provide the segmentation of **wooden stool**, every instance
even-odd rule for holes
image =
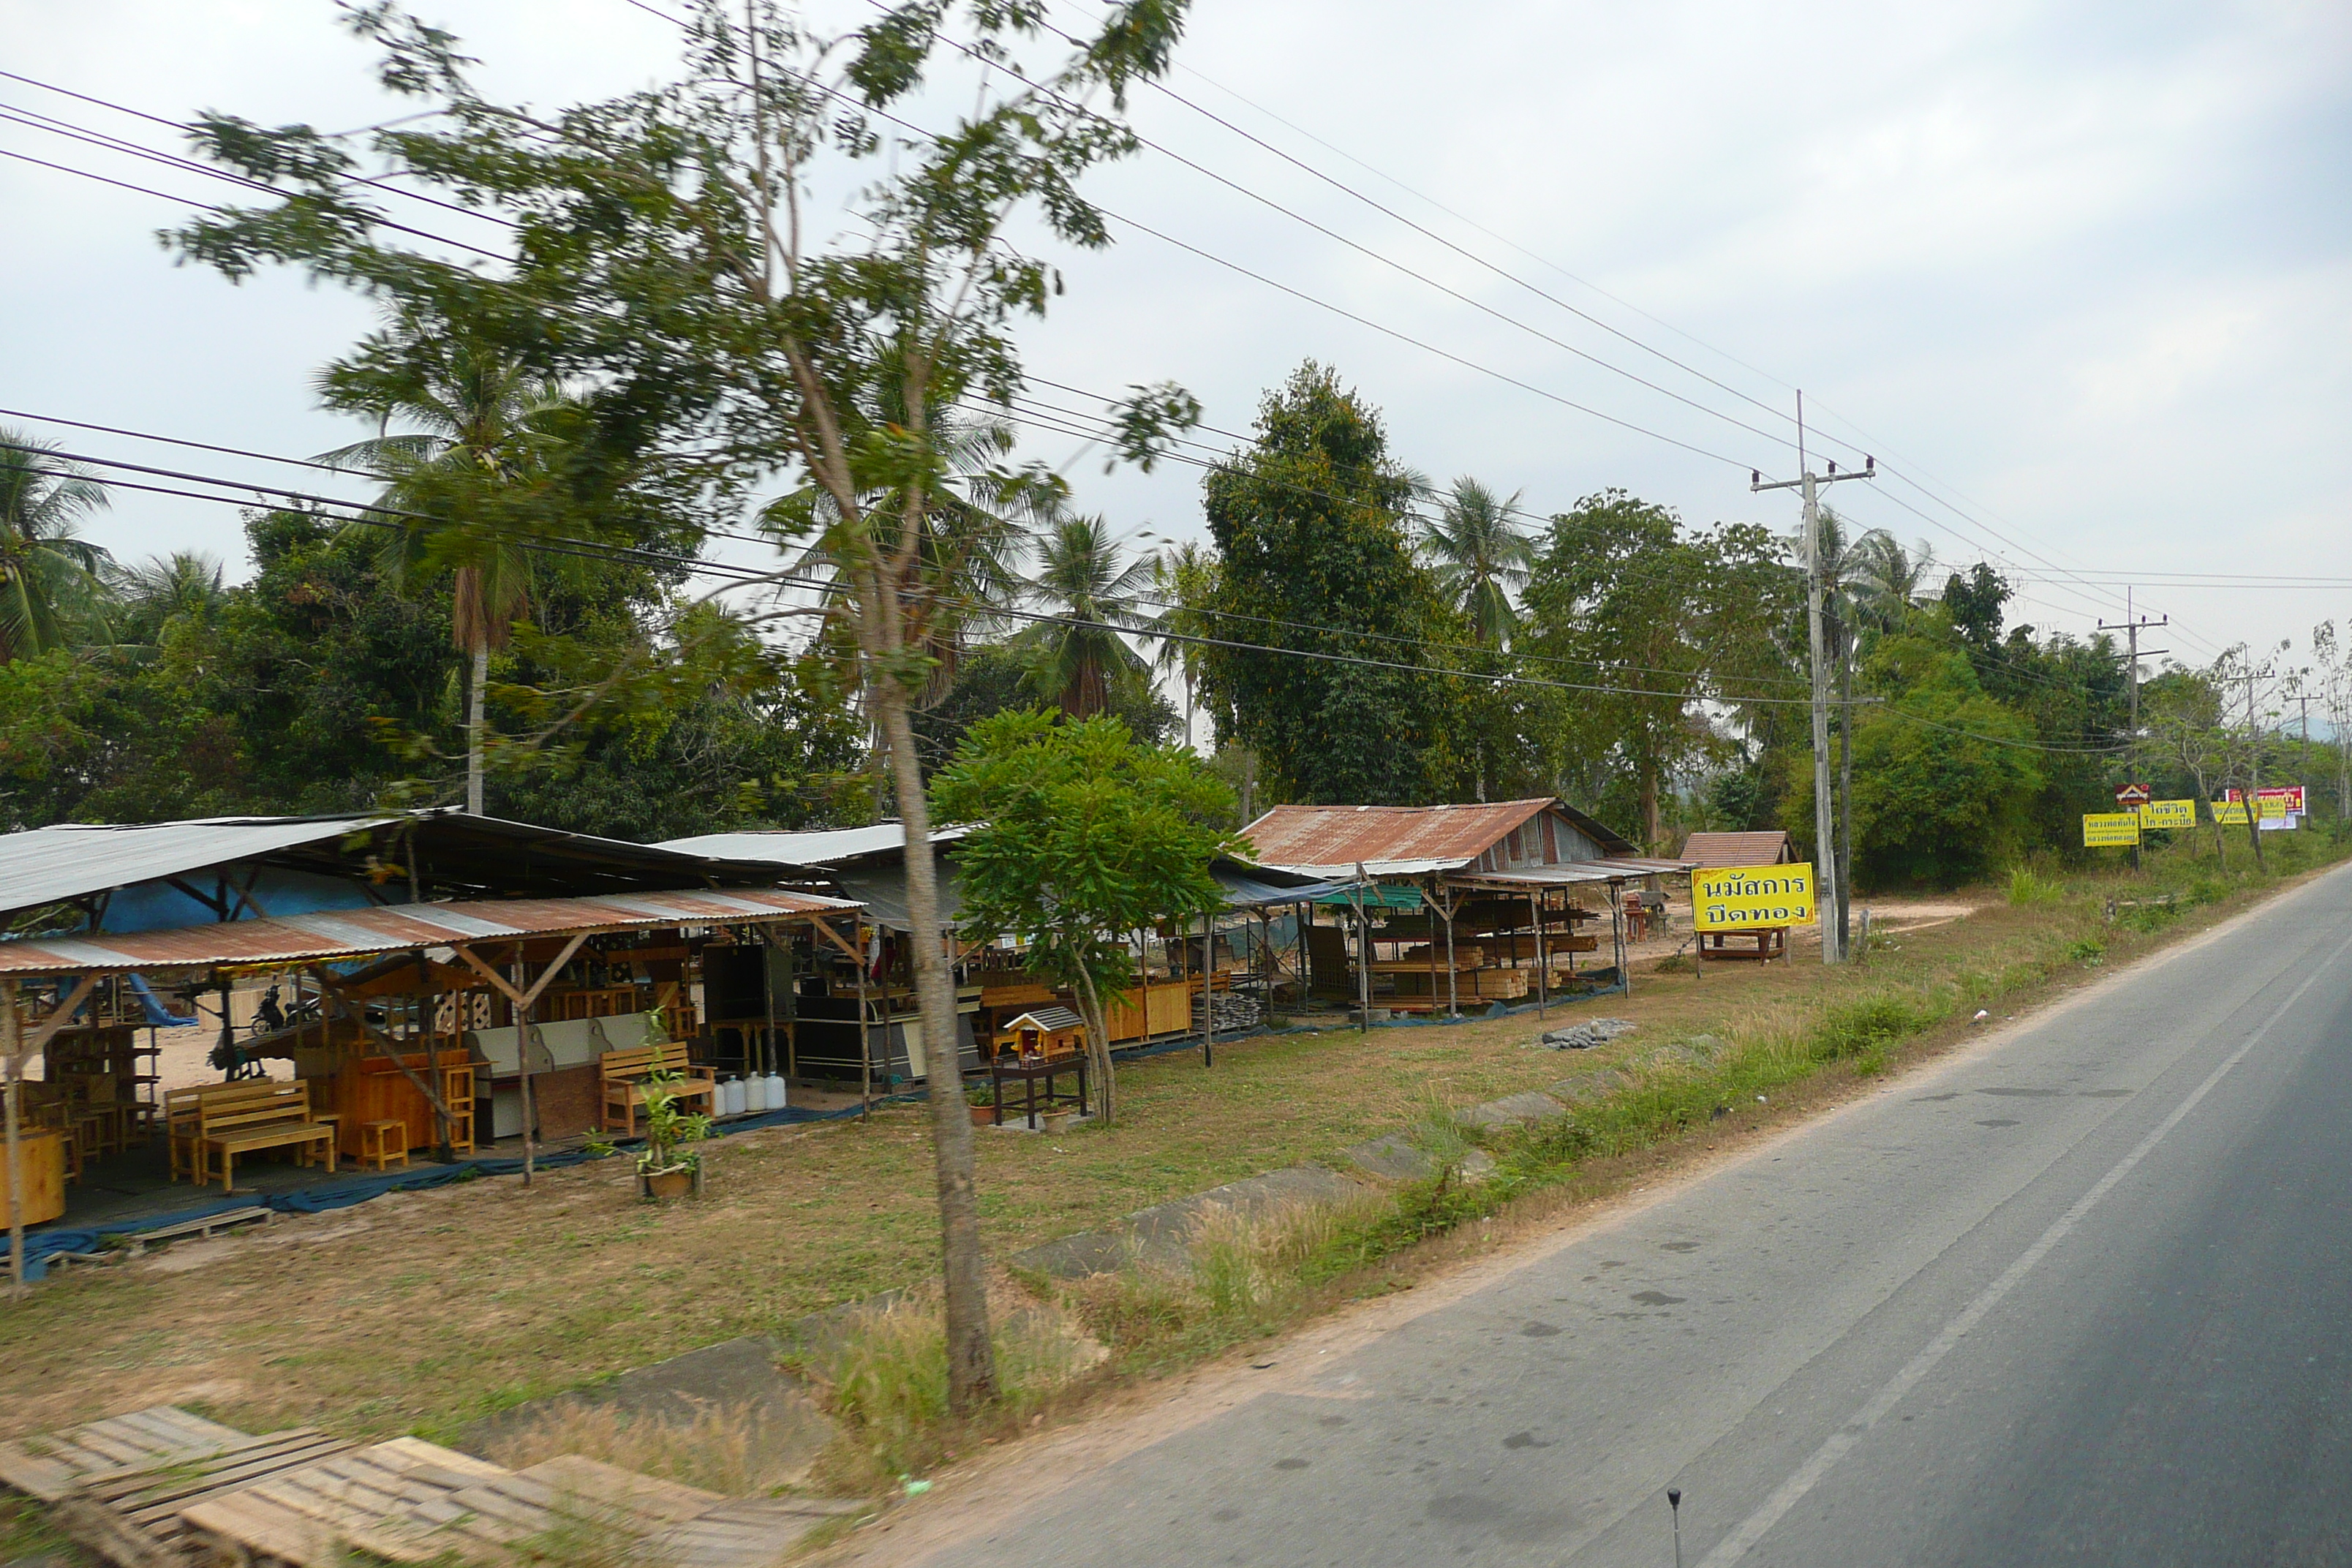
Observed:
[[[359,1124],[361,1163],[381,1171],[388,1169],[394,1161],[405,1167],[408,1163],[406,1122],[403,1119],[368,1120]]]

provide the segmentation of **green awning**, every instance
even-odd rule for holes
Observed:
[[[1323,905],[1380,909],[1411,911],[1423,907],[1423,896],[1418,889],[1390,884],[1368,883],[1359,887],[1346,888],[1319,895],[1310,901]]]

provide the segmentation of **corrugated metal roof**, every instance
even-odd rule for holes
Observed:
[[[1360,862],[1368,875],[1406,876],[1462,869],[1523,825],[1553,808],[1602,848],[1631,851],[1635,846],[1553,796],[1505,802],[1412,807],[1289,805],[1273,807],[1244,830],[1254,861],[1315,876],[1349,876]]]
[[[110,971],[306,963],[470,942],[764,919],[854,910],[849,901],[773,889],[733,889],[719,890],[675,890],[572,898],[498,900],[415,904],[200,925],[132,933],[108,933],[0,942],[0,976],[44,975],[88,970]]]
[[[1260,863],[1293,868],[1349,868],[1360,860],[1370,873],[1378,863],[1398,868],[1441,869],[1466,863],[1554,803],[1548,797],[1500,803],[1411,807],[1285,805],[1273,807],[1243,831],[1251,847],[1251,858]]]
[[[815,868],[869,855],[904,849],[905,831],[903,823],[890,822],[853,828],[803,832],[755,831],[713,834],[664,841],[655,847],[730,859],[769,861],[782,866]],[[934,845],[958,840],[970,831],[969,827],[954,826],[935,830],[930,839]]]
[[[1696,866],[1706,868],[1735,868],[1775,864],[1789,858],[1790,847],[1788,834],[1782,830],[1696,832],[1688,836],[1682,848],[1681,858]]]
[[[397,862],[412,857],[429,892],[577,896],[635,889],[663,889],[705,880],[751,884],[772,879],[776,868],[771,860],[738,861],[440,809],[311,817],[243,817],[121,825],[59,825],[0,836],[0,914],[230,866],[268,865],[365,880],[370,852]],[[345,841],[361,833],[372,836],[362,847],[345,848]]]
[[[16,910],[85,896],[141,881],[186,873],[342,836],[393,819],[381,813],[356,816],[288,818],[219,818],[143,825],[59,825],[0,836],[0,910]]]

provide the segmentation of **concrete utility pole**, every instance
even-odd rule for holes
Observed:
[[[1838,893],[1828,733],[1828,689],[1823,619],[1823,587],[1820,548],[1818,491],[1823,485],[1851,479],[1876,478],[1874,457],[1865,457],[1865,470],[1840,473],[1832,461],[1823,475],[1813,474],[1806,464],[1801,393],[1797,394],[1800,479],[1765,483],[1759,469],[1751,472],[1751,492],[1793,489],[1801,490],[1803,537],[1808,593],[1808,617],[1816,828],[1815,893],[1824,965],[1844,962],[1843,931],[1837,920]],[[1851,714],[1844,732],[1851,746]]]
[[[2153,620],[2135,615],[2131,608],[2131,589],[2126,587],[2126,622],[2118,625],[2098,622],[2095,629],[2102,631],[2125,630],[2129,639],[2127,679],[2129,696],[2130,763],[2137,770],[2137,749],[2139,740],[2139,662],[2142,658],[2170,652],[2162,648],[2141,650],[2137,643],[2137,632],[2142,629],[2168,626],[2168,616]],[[2141,870],[2141,848],[2136,840],[2131,849],[2135,874]]]

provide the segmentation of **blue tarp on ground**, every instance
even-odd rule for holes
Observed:
[[[335,1179],[324,1184],[290,1192],[225,1199],[163,1215],[142,1215],[89,1226],[52,1226],[26,1232],[26,1278],[44,1279],[50,1258],[95,1253],[111,1237],[126,1237],[239,1209],[260,1207],[289,1214],[319,1214],[350,1206],[397,1191],[422,1190],[488,1177],[520,1174],[524,1165],[520,1158],[499,1156]],[[832,1112],[793,1108],[731,1120],[712,1129],[715,1135],[856,1115],[860,1108],[854,1106]],[[604,1156],[577,1148],[541,1154],[534,1163],[538,1169],[559,1169]],[[633,1146],[636,1141],[624,1141],[615,1146]]]

